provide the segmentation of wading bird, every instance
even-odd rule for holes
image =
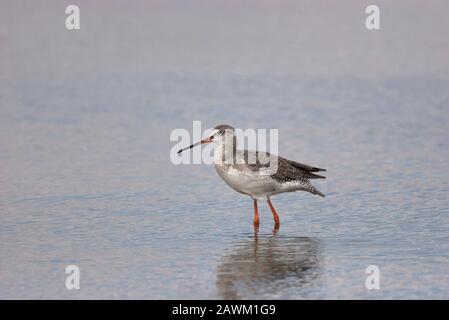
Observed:
[[[273,214],[275,225],[275,230],[278,230],[280,225],[280,219],[270,199],[272,195],[286,192],[305,191],[324,197],[326,196],[318,190],[310,183],[309,179],[324,179],[326,177],[313,173],[327,170],[303,164],[264,152],[244,150],[237,150],[237,143],[234,128],[228,125],[220,125],[215,127],[210,136],[205,139],[191,145],[178,151],[178,154],[199,145],[209,143],[214,143],[214,164],[218,174],[230,187],[239,192],[248,195],[253,199],[254,207],[254,226],[257,230],[259,226],[258,200],[266,200]]]

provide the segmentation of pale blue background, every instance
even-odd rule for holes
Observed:
[[[373,1],[285,1],[80,1],[81,31],[65,30],[65,8],[71,1],[0,1],[0,298],[172,298],[362,298],[449,298],[449,138],[449,25],[447,1],[375,1],[381,9],[381,30],[373,32],[364,28],[365,7]],[[261,203],[261,230],[256,240],[252,231],[252,204],[250,199],[234,192],[220,180],[211,166],[173,166],[169,160],[170,132],[176,128],[191,128],[193,120],[201,120],[206,128],[224,122],[240,128],[279,128],[280,154],[294,160],[328,168],[327,179],[316,184],[327,196],[326,200],[307,194],[286,194],[272,198],[283,222],[278,236],[271,236],[272,220],[268,207]],[[70,263],[81,268],[81,290],[69,292],[65,287],[65,268]],[[381,269],[381,291],[368,291],[365,287],[365,268],[372,263]]]

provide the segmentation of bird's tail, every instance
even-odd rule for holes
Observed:
[[[326,197],[325,194],[324,194],[317,189],[315,187],[312,191],[312,193],[320,196],[324,198]]]
[[[313,194],[318,195],[324,198],[326,197],[325,194],[324,194],[321,192],[313,185],[308,181],[307,181],[306,185],[301,188],[297,189],[300,190],[306,191]]]

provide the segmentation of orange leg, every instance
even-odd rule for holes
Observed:
[[[271,199],[267,199],[268,204],[272,212],[275,223],[275,230],[278,230],[280,225],[280,221],[279,217],[270,200]]]
[[[254,228],[257,229],[259,228],[259,215],[258,210],[257,201],[258,200],[254,199]]]

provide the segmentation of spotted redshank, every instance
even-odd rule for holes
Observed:
[[[230,187],[239,192],[248,195],[253,199],[254,209],[254,227],[258,230],[259,224],[258,200],[266,200],[272,212],[275,224],[275,230],[278,230],[280,225],[280,219],[270,199],[272,195],[288,192],[301,191],[306,191],[313,194],[324,197],[326,196],[317,189],[310,183],[309,179],[324,179],[326,177],[313,173],[327,170],[303,164],[264,152],[244,150],[237,150],[237,142],[234,128],[228,125],[220,125],[215,127],[210,136],[207,138],[178,151],[180,153],[195,146],[208,143],[214,143],[214,164],[218,174]]]

